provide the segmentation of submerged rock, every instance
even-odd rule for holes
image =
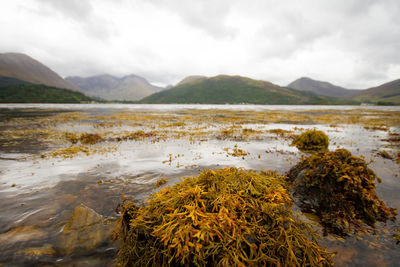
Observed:
[[[72,204],[77,201],[78,197],[74,195],[70,194],[64,194],[60,196],[59,196],[56,201],[59,204],[63,206],[68,206]]]
[[[73,214],[67,222],[62,231],[57,242],[58,249],[61,253],[68,254],[75,252],[76,253],[81,253],[99,246],[105,243],[111,239],[112,232],[115,226],[112,222],[107,221],[99,214],[85,205],[81,204],[75,208]]]
[[[20,242],[24,242],[32,240],[39,239],[46,237],[47,235],[44,231],[35,226],[23,226],[15,228],[14,228],[5,233],[1,234],[0,235],[0,246],[2,246],[14,243]]]
[[[16,253],[16,254],[21,255],[35,256],[48,255],[55,255],[56,253],[56,252],[53,247],[49,244],[45,244],[44,246],[38,247],[27,248]]]
[[[394,221],[396,213],[395,210],[387,207],[379,198],[375,192],[376,185],[375,181],[379,179],[372,170],[368,168],[366,162],[361,158],[355,157],[348,151],[344,149],[339,149],[333,152],[317,153],[305,158],[289,171],[288,176],[293,183],[295,195],[303,211],[312,213],[317,215],[326,233],[333,233],[342,236],[348,235],[352,232],[366,232],[375,226],[376,221],[380,221],[384,222],[390,219]]]
[[[151,197],[146,207],[138,207],[132,202],[121,203],[121,216],[119,220],[118,235],[122,242],[118,260],[119,266],[278,266],[332,266],[332,255],[317,244],[315,234],[311,228],[296,218],[292,212],[292,199],[287,191],[285,177],[271,171],[267,172],[246,171],[234,168],[226,168],[217,170],[205,170],[198,177],[188,178],[172,187],[165,188]]]
[[[33,247],[24,249],[19,251],[14,254],[14,261],[24,262],[25,261],[28,265],[29,263],[28,262],[32,263],[32,261],[39,260],[49,260],[53,258],[56,254],[56,252],[54,248],[49,244],[46,244],[40,247]]]

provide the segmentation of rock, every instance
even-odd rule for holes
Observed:
[[[55,255],[56,253],[56,252],[53,247],[49,244],[45,244],[44,246],[40,247],[35,247],[29,248],[19,251],[16,253],[17,255],[34,256],[51,255]]]
[[[381,266],[379,267],[389,266],[390,262],[389,261],[385,259],[384,255],[381,254],[383,253],[378,252],[374,252],[372,253],[368,253],[366,256],[367,263],[366,266]],[[393,265],[393,262],[392,263]]]
[[[98,266],[107,267],[112,267],[116,266],[114,261],[113,259],[99,258],[98,256],[94,257],[92,256],[88,256],[90,257],[79,257],[78,259],[74,259],[65,261],[61,261],[57,262],[57,267],[72,267],[70,266],[77,267],[100,267]]]
[[[64,254],[79,253],[84,253],[84,252],[99,246],[111,240],[111,235],[114,228],[115,224],[107,221],[99,214],[85,205],[81,204],[75,208],[73,213],[65,225],[57,241],[57,247],[60,252]]]
[[[331,251],[336,251],[336,256],[334,257],[334,261],[335,265],[340,266],[347,266],[353,262],[355,257],[358,255],[358,251],[356,249],[352,248],[345,247],[339,246],[334,247],[330,248]]]
[[[43,260],[48,259],[50,259],[57,254],[54,248],[49,244],[45,244],[44,246],[40,247],[33,247],[24,249],[19,251],[14,254],[14,260],[17,261],[22,261],[31,262],[39,259]]]
[[[0,235],[0,246],[1,246],[18,242],[24,242],[36,239],[44,238],[47,234],[43,231],[39,229],[35,226],[22,226],[20,227],[14,228],[5,233],[1,234]]]
[[[60,209],[60,205],[55,202],[51,202],[47,205],[41,205],[40,208],[32,212],[31,213],[31,214],[21,221],[21,224],[28,225],[35,225],[39,227],[44,228],[49,227],[55,220],[56,219]]]
[[[64,206],[68,206],[74,202],[75,202],[77,198],[78,197],[71,194],[63,194],[65,195],[61,195],[56,201],[58,201],[56,202]]]

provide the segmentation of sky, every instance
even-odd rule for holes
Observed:
[[[331,1],[309,0],[117,0],[2,0],[0,12],[0,53],[11,52],[25,53],[46,65],[62,76],[91,76],[105,73],[118,76],[137,74],[158,85],[175,84],[188,75],[214,76],[219,74],[238,75],[272,82],[284,86],[301,77],[309,77],[353,89],[364,89],[400,78],[400,0],[339,0]]]

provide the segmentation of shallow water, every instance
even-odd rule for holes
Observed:
[[[283,174],[293,166],[303,154],[291,145],[290,134],[297,134],[306,129],[315,128],[325,131],[330,139],[330,150],[343,146],[357,156],[365,156],[371,167],[383,181],[377,188],[378,194],[388,206],[400,209],[400,191],[399,165],[393,160],[383,158],[377,155],[378,151],[384,149],[393,155],[399,151],[399,143],[383,141],[400,131],[400,107],[320,106],[207,105],[146,105],[98,104],[72,105],[44,104],[0,104],[0,263],[9,266],[41,265],[48,264],[58,266],[112,266],[118,247],[118,243],[106,240],[89,249],[78,249],[66,254],[60,245],[65,225],[72,215],[75,208],[82,204],[92,209],[110,222],[118,217],[116,209],[122,198],[122,194],[142,204],[150,194],[157,191],[153,186],[158,178],[167,177],[169,185],[179,182],[183,176],[197,175],[203,168],[219,168],[230,166],[261,170],[273,169]],[[321,240],[322,244],[338,253],[335,258],[337,266],[396,266],[400,259],[399,246],[391,238],[391,232],[398,222],[380,226],[378,235],[366,235],[339,240],[329,236]],[[65,153],[63,149],[80,145],[70,143],[66,138],[66,133],[99,133],[103,138],[102,142],[86,146],[88,150],[88,155],[79,150],[77,154]],[[130,140],[123,139],[124,135],[138,131],[153,134],[148,136]],[[249,154],[242,156],[233,156],[234,149],[240,149]],[[281,136],[270,131],[274,129],[290,131]],[[13,236],[8,233],[14,229],[23,229]],[[314,221],[315,230],[321,230]],[[365,127],[370,125],[377,126],[373,129]],[[250,134],[244,135],[247,129]]]

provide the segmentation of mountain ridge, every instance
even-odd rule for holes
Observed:
[[[41,85],[31,83],[14,78],[6,77],[0,77],[0,103],[82,103],[86,103],[95,100],[91,98],[78,91],[68,89],[52,87]]]
[[[35,59],[25,54],[19,53],[0,53],[0,76],[5,77],[15,78],[24,81],[29,82],[33,84],[44,85],[51,87],[74,90],[75,91],[80,91],[80,89],[66,81],[59,75],[48,67],[42,63]]]
[[[106,100],[135,101],[159,91],[163,90],[164,88],[152,85],[143,77],[133,74],[127,75],[122,77],[118,77],[108,74],[102,74],[98,75],[86,77],[74,76],[66,77],[66,80],[82,89],[82,91],[93,97],[98,97]]]
[[[290,83],[287,87],[290,88],[302,91],[310,92],[314,93],[318,95],[332,97],[342,97],[351,94],[359,90],[349,89],[335,85],[329,82],[322,81],[316,80],[306,77],[302,77]]]
[[[393,104],[400,105],[400,78],[380,85],[356,92],[355,92],[347,97],[357,101],[370,103],[375,104]]]
[[[220,75],[212,77],[199,79],[190,82],[180,83],[170,89],[159,92],[144,98],[138,103],[187,103],[210,104],[238,104],[242,103],[257,104],[315,104],[332,101],[326,97],[318,96],[292,89],[279,86],[266,81],[256,80],[241,76]]]

